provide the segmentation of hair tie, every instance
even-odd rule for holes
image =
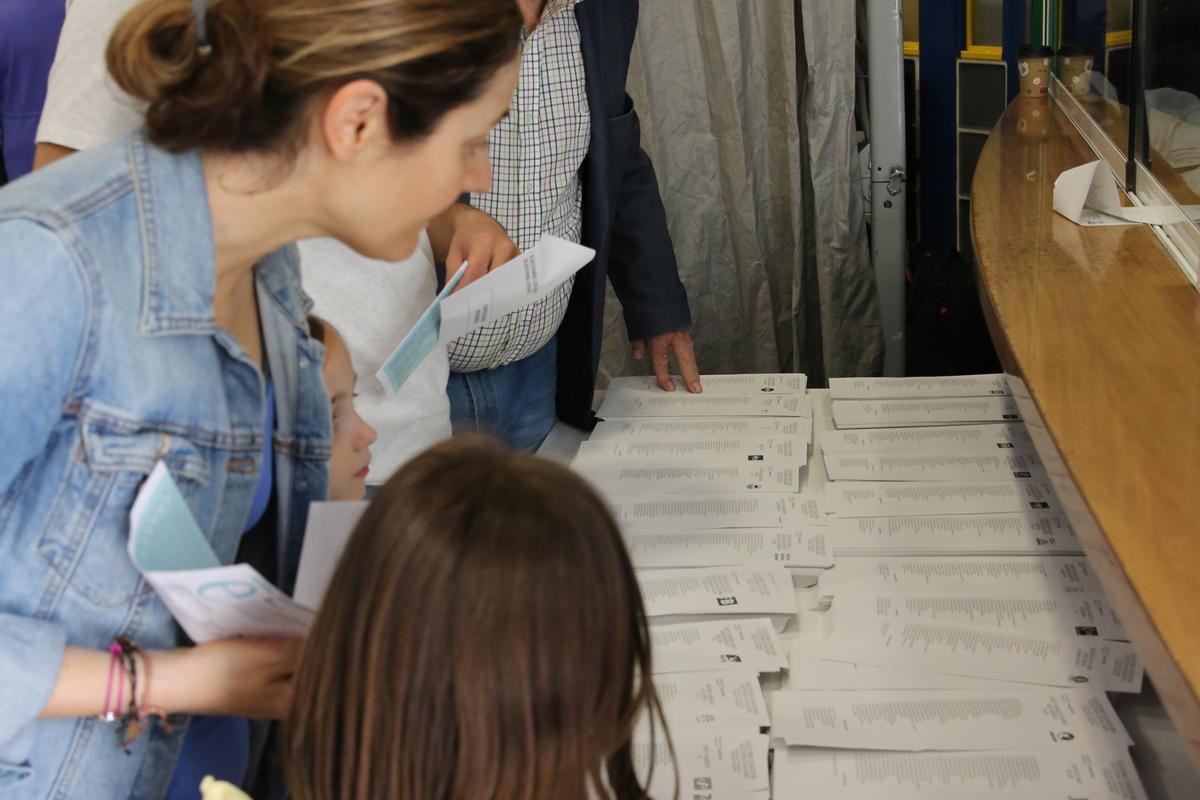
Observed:
[[[192,8],[196,25],[196,36],[198,44],[198,52],[202,55],[207,55],[211,50],[211,45],[207,42],[206,16],[208,8],[209,0],[191,0]]]

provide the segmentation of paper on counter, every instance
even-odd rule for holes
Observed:
[[[878,592],[865,588],[840,594],[829,613],[837,630],[874,628],[880,620],[914,620],[1070,638],[1078,636],[1127,641],[1128,636],[1103,594],[1048,594],[1044,596],[1017,595],[997,596],[970,594],[906,594]]]
[[[812,652],[822,658],[906,669],[1063,687],[1097,687],[1107,691],[1136,693],[1141,689],[1143,666],[1131,643],[1077,638],[1067,639],[906,620],[880,622],[872,631],[855,631],[844,634],[835,629],[830,638],[812,641]]]
[[[1101,593],[1102,587],[1085,556],[1050,556],[991,557],[968,557],[954,556],[866,557],[839,559],[835,567],[821,577],[821,590],[836,596],[852,590],[888,593],[1011,596],[1045,597],[1060,594]]]
[[[1023,480],[1047,480],[1047,473],[1039,457],[1033,454],[926,454],[870,453],[834,454],[824,452],[824,461],[829,479],[835,481],[940,481],[945,482]]]
[[[769,789],[768,754],[770,736],[753,732],[719,731],[679,731],[671,736],[676,758],[672,760],[671,751],[660,728],[652,745],[649,735],[640,733],[634,737],[632,749],[633,764],[648,797],[667,798],[678,797],[682,800],[693,798],[740,798],[757,795],[766,800]],[[678,786],[676,782],[676,763],[678,767]]]
[[[768,727],[770,723],[757,672],[750,670],[736,671],[690,672],[658,674],[651,676],[662,706],[663,714],[672,732],[718,728],[732,729],[747,732]]]
[[[1064,748],[1051,750],[912,753],[789,748],[776,751],[773,782],[774,798],[813,797],[822,800],[1147,800],[1126,747],[1116,747]]]
[[[804,394],[807,387],[807,376],[802,373],[760,373],[756,374],[708,374],[700,376],[704,395],[713,396],[738,396],[768,394]],[[627,376],[614,378],[609,383],[606,391],[626,391],[656,393],[662,393],[655,376]],[[680,377],[672,376],[677,391],[686,391],[686,386]]]
[[[760,441],[775,437],[797,437],[811,444],[812,438],[812,417],[774,418],[709,418],[675,419],[663,418],[603,420],[598,423],[588,439],[592,442],[604,442],[614,440],[657,441],[680,441],[737,438],[749,441]]]
[[[788,567],[828,568],[834,564],[827,546],[826,527],[809,527],[745,528],[676,531],[662,530],[625,530],[624,537],[634,567],[638,569],[727,566],[746,564],[773,564]]]
[[[652,648],[652,669],[656,673],[729,670],[733,669],[754,670],[760,673],[775,672],[788,668],[787,657],[770,618],[751,618],[742,620],[719,620],[650,625],[649,630]]]
[[[829,394],[832,400],[855,399],[895,399],[899,398],[999,396],[1011,394],[1004,374],[968,375],[925,377],[829,378]]]
[[[810,399],[804,394],[778,395],[729,395],[691,394],[678,391],[653,393],[624,390],[607,391],[596,415],[602,419],[660,417],[685,417],[692,418],[737,416],[760,417],[812,417],[812,409]]]
[[[1028,684],[902,669],[884,666],[824,660],[810,654],[810,641],[798,639],[793,642],[789,657],[789,672],[786,685],[787,690],[900,690],[921,691],[935,689],[997,689],[1028,688]]]
[[[1022,480],[961,483],[937,482],[832,482],[825,486],[825,498],[829,512],[838,517],[918,516],[948,514],[992,514],[1031,511],[1063,511],[1051,484],[1043,481]]]
[[[833,419],[837,429],[897,427],[1020,421],[1021,417],[1016,404],[1011,396],[993,397],[939,398],[883,400],[835,400],[832,404]]]
[[[784,567],[763,565],[687,569],[637,570],[637,578],[642,594],[647,618],[699,617],[709,619],[733,616],[748,617],[770,617],[777,630],[782,631],[796,611],[795,595],[790,576]],[[663,619],[664,622],[685,620]]]
[[[1074,554],[1083,553],[1082,548],[1064,513],[1030,511],[1021,513],[839,518],[830,522],[833,550],[835,556],[974,555],[1012,555],[1049,553]]]
[[[900,453],[911,455],[942,453],[968,454],[983,453],[1029,454],[1036,453],[1030,434],[1022,423],[991,423],[979,425],[958,425],[935,427],[926,427],[832,430],[825,431],[822,440],[822,449],[825,454],[858,453]]]
[[[625,530],[694,530],[698,529],[784,527],[811,525],[825,525],[827,521],[820,495],[805,492],[800,494],[774,495],[747,493],[720,495],[672,495],[652,498],[639,495],[615,495],[608,497],[610,508]]]
[[[334,502],[314,502],[310,506],[293,597],[301,605],[315,610],[319,607],[338,562],[352,533],[368,504],[366,501],[338,501]]]
[[[575,470],[603,493],[613,495],[724,493],[750,492],[770,494],[775,493],[799,493],[801,480],[801,467],[797,465],[779,465],[751,466],[739,464],[718,464],[702,466],[685,464],[653,466],[647,464],[589,463],[575,466]]]
[[[378,370],[376,376],[388,394],[395,394],[438,344],[442,321],[442,305],[461,281],[467,270],[467,264],[463,264],[457,272],[447,280],[446,284]]]
[[[164,463],[159,461],[139,490],[130,512],[129,556],[189,637],[197,643],[243,636],[270,637],[299,637],[305,634],[313,618],[313,612],[297,604],[247,564],[221,565]]]
[[[481,277],[443,301],[439,341],[448,344],[475,329],[500,319],[510,313],[543,299],[596,257],[593,249],[550,235],[543,235],[532,248]]]
[[[1146,206],[1130,207],[1122,206],[1115,178],[1099,159],[1062,172],[1055,181],[1053,193],[1053,209],[1071,221],[1083,226],[1103,226],[1147,223],[1161,225],[1176,224],[1187,220],[1187,216],[1174,206]]]
[[[1029,688],[1021,689],[930,690],[917,693],[895,690],[829,691],[780,691],[771,697],[772,735],[793,746],[910,751],[941,750],[1009,750],[1071,748],[1084,744],[1112,747],[1131,746],[1132,741],[1102,690]]]
[[[575,466],[599,464],[701,464],[705,465],[746,464],[752,465],[779,464],[802,466],[807,462],[807,443],[797,437],[768,437],[761,439],[734,438],[644,441],[623,439],[593,442],[587,441],[582,442],[573,462]]]

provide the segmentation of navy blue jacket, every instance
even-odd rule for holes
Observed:
[[[594,423],[591,404],[600,355],[607,276],[622,304],[629,337],[640,339],[692,326],[686,292],[680,280],[657,182],[650,160],[640,145],[640,124],[625,89],[631,50],[637,28],[638,0],[582,0],[575,7],[581,41],[591,119],[590,146],[582,167],[582,243],[596,250],[596,259],[577,275],[566,315],[558,334],[557,414],[563,421],[589,430]]]

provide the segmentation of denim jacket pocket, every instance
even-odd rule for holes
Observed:
[[[31,776],[33,772],[32,766],[27,763],[23,764],[11,764],[0,760],[0,795],[9,790],[15,790],[16,786]]]
[[[141,577],[127,554],[129,512],[141,483],[161,458],[178,481],[208,482],[207,464],[203,453],[189,440],[156,430],[116,431],[99,424],[81,421],[80,441],[52,507],[37,549],[69,588],[95,606],[109,608],[127,605],[141,586]]]

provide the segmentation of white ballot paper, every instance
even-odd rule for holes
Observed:
[[[823,800],[1147,800],[1126,747],[1105,747],[969,752],[897,752],[791,749],[776,752],[773,781],[774,798],[819,798]]]
[[[832,414],[836,428],[876,428],[1021,421],[1021,416],[1012,396],[994,397],[938,398],[881,400],[835,400],[832,404]]]
[[[935,482],[834,482],[825,485],[825,498],[829,512],[838,517],[918,516],[948,514],[991,514],[1030,511],[1063,511],[1050,483],[1044,481],[1020,480],[961,483]]]
[[[780,465],[708,464],[642,465],[632,461],[626,464],[614,463],[576,463],[574,469],[603,493],[616,495],[721,493],[742,492],[769,493],[799,493],[801,469],[798,465]]]
[[[293,597],[298,603],[314,610],[318,608],[343,551],[358,521],[368,505],[367,501],[336,501],[332,502],[314,502],[310,506]]]
[[[936,377],[829,378],[830,397],[834,400],[857,399],[861,400],[930,397],[956,397],[999,396],[1011,394],[1004,374],[980,374]]]
[[[573,462],[573,466],[601,464],[638,464],[657,465],[672,464],[707,465],[744,464],[752,465],[779,464],[802,466],[807,462],[807,442],[797,437],[781,437],[754,439],[736,437],[726,438],[645,441],[620,439],[594,442],[586,440],[582,442]]]
[[[878,592],[865,588],[840,593],[830,613],[836,630],[871,629],[881,620],[919,620],[956,625],[1070,638],[1078,636],[1127,641],[1129,638],[1103,594],[1049,594],[1045,596],[1016,595],[1000,596],[969,594],[952,595],[931,593],[907,594]]]
[[[876,453],[831,454],[824,452],[824,461],[828,478],[835,481],[937,481],[946,482],[1024,480],[1047,480],[1047,473],[1039,457],[1033,454],[922,454]]]
[[[788,527],[800,525],[826,525],[827,521],[820,494],[810,493],[765,495],[744,492],[737,494],[709,495],[671,495],[652,498],[639,495],[613,495],[608,498],[610,508],[625,530],[688,530],[722,528]]]
[[[1096,687],[1108,691],[1137,693],[1141,687],[1144,667],[1130,643],[1077,637],[1068,639],[907,620],[883,621],[870,631],[855,630],[843,633],[835,627],[829,639],[811,640],[813,653],[826,660],[839,660],[899,668],[1063,687]]]
[[[1023,423],[992,423],[980,425],[960,425],[929,427],[831,430],[825,431],[822,440],[822,451],[826,454],[879,453],[918,455],[943,453],[966,454],[1032,454],[1036,452],[1031,437]]]
[[[698,729],[731,728],[749,731],[768,727],[770,723],[757,672],[750,670],[736,671],[688,672],[652,675],[652,679],[663,709],[663,714],[672,732]]]
[[[1166,225],[1187,221],[1187,216],[1177,208],[1170,206],[1146,206],[1130,207],[1122,206],[1115,179],[1109,169],[1098,160],[1063,171],[1055,181],[1053,192],[1053,209],[1071,221],[1083,226],[1129,225],[1143,223]]]
[[[752,528],[734,528],[703,530],[624,530],[624,538],[634,566],[639,569],[775,564],[787,567],[829,568],[834,562],[828,551],[825,527]]]
[[[792,746],[828,747],[870,750],[922,751],[927,750],[1011,750],[1074,747],[1081,745],[1132,746],[1132,742],[1103,691],[1091,689],[1024,688],[1020,689],[930,690],[916,693],[896,690],[827,691],[780,691],[771,696],[772,735]]]
[[[797,610],[792,580],[785,568],[778,566],[748,566],[688,569],[638,570],[637,579],[642,592],[646,618],[661,618],[662,622],[692,621],[686,618],[712,619],[730,617],[769,617],[780,633]]]
[[[892,667],[823,660],[810,654],[810,641],[798,639],[793,642],[789,658],[789,671],[786,684],[787,690],[916,690],[921,691],[933,689],[994,689],[1029,688],[1028,684],[902,669]]]
[[[130,512],[129,556],[189,637],[197,643],[243,636],[268,637],[296,637],[305,635],[314,613],[296,603],[247,564],[222,566],[198,525],[164,462],[158,462],[140,489]]]
[[[598,423],[590,435],[589,442],[606,442],[616,440],[655,441],[686,441],[737,438],[755,442],[777,437],[797,437],[811,444],[812,437],[812,417],[792,417],[788,418],[711,418],[677,419],[662,418],[605,420]]]
[[[707,374],[700,377],[704,396],[738,396],[768,394],[804,394],[807,387],[807,376],[802,373],[764,373],[760,374]],[[629,376],[613,378],[610,382],[607,391],[622,391],[643,392],[653,394],[662,392],[655,376]],[[672,376],[677,391],[686,391],[686,386],[680,377]]]
[[[760,673],[775,672],[788,668],[787,657],[772,623],[769,618],[751,618],[742,620],[716,620],[651,625],[649,629],[652,648],[652,670],[656,673],[734,670],[754,670]]]
[[[632,751],[634,767],[646,790],[647,797],[687,800],[691,798],[734,799],[757,796],[766,800],[769,789],[768,754],[770,736],[751,732],[721,731],[681,731],[672,735],[671,740],[676,756],[674,760],[665,737],[660,729],[652,747],[649,736],[641,732],[634,737]]]
[[[1027,511],[1020,513],[839,518],[830,522],[834,556],[969,555],[1081,554],[1082,548],[1064,513]]]
[[[657,417],[719,417],[738,416],[761,417],[812,417],[811,400],[805,394],[711,395],[707,393],[693,394],[679,391],[669,392],[658,390],[654,393],[631,390],[607,390],[596,415],[602,419]]]
[[[473,330],[544,298],[596,257],[594,250],[554,236],[543,235],[531,249],[500,266],[451,295],[442,302],[439,342],[447,344]]]
[[[1045,597],[1059,594],[1102,593],[1102,587],[1085,556],[1025,556],[1007,557],[909,556],[905,557],[864,557],[839,559],[835,567],[823,574],[820,582],[822,595],[837,596],[850,591],[943,595],[976,595]]]

